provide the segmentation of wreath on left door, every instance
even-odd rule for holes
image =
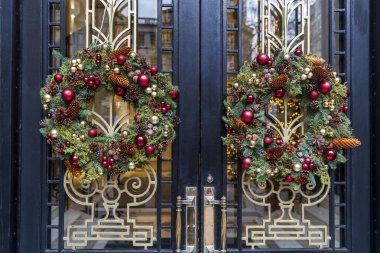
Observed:
[[[65,58],[60,56],[62,63],[59,72],[48,76],[46,80],[46,84],[40,91],[40,97],[47,116],[40,122],[42,135],[47,138],[47,143],[52,145],[54,152],[63,159],[66,167],[74,176],[81,178],[82,182],[88,183],[104,174],[117,175],[148,164],[151,158],[159,156],[166,150],[168,143],[175,138],[175,127],[180,121],[176,114],[176,100],[179,94],[178,87],[172,85],[168,74],[158,73],[156,66],[149,66],[145,59],[126,47],[112,51],[108,44],[103,46],[95,46],[76,52],[72,58]],[[119,132],[111,133],[103,133],[88,118],[93,114],[89,107],[93,103],[95,94],[100,91],[105,91],[112,95],[117,96],[132,104],[135,110],[134,121]]]

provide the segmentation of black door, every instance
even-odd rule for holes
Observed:
[[[178,136],[171,149],[151,165],[151,169],[142,177],[141,173],[134,176],[142,178],[144,187],[153,187],[140,199],[126,195],[117,213],[120,219],[128,222],[113,230],[102,227],[102,231],[110,232],[113,237],[98,238],[91,231],[107,213],[101,197],[105,189],[82,189],[71,180],[61,161],[53,156],[38,132],[38,122],[42,115],[38,92],[46,75],[59,67],[59,62],[52,57],[52,51],[57,50],[66,55],[86,46],[102,30],[103,16],[107,9],[106,1],[65,0],[25,1],[3,2],[2,17],[12,21],[11,28],[1,25],[4,35],[1,39],[2,73],[1,109],[3,145],[1,151],[5,167],[12,168],[2,178],[2,214],[12,218],[3,221],[1,230],[11,236],[11,240],[1,240],[6,252],[51,252],[172,252],[176,250],[185,250],[193,252],[225,250],[235,252],[370,252],[370,228],[369,101],[369,50],[362,50],[369,47],[369,1],[351,1],[333,0],[301,1],[210,0],[200,1],[156,0],[125,0],[116,14],[115,31],[130,29],[130,45],[163,71],[171,74],[174,83],[180,85],[179,115],[183,121],[177,131]],[[269,3],[293,2],[310,8],[309,19],[310,51],[327,58],[340,77],[348,82],[351,90],[350,113],[355,133],[364,143],[361,148],[347,154],[349,163],[331,174],[331,188],[325,198],[310,209],[302,217],[300,203],[296,203],[293,211],[295,222],[304,219],[327,229],[323,235],[327,243],[311,244],[309,239],[301,236],[282,240],[266,232],[259,236],[250,236],[252,226],[265,226],[264,219],[269,225],[282,213],[278,209],[269,213],[266,208],[270,201],[260,205],[249,195],[251,183],[240,168],[233,150],[222,145],[221,138],[225,132],[221,118],[224,114],[223,101],[243,61],[253,59],[262,48],[262,27],[264,6]],[[302,7],[290,21],[291,32],[299,33],[303,22]],[[118,240],[118,232],[127,226],[131,229],[127,239]],[[84,191],[78,198],[68,194],[76,190]],[[88,191],[98,191],[99,197],[87,197]],[[78,227],[87,232],[75,237]],[[136,205],[130,209],[125,208],[131,203]],[[91,15],[95,16],[94,22],[85,22],[92,19]],[[11,62],[4,65],[5,57]],[[281,230],[286,235],[292,231]]]

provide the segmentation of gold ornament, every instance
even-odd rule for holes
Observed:
[[[150,94],[152,93],[152,88],[148,87],[145,89],[145,93]]]
[[[262,169],[258,168],[257,167],[256,172],[260,173],[258,172],[261,172],[261,170]]]
[[[50,107],[46,104],[43,104],[43,108],[44,110],[48,110],[49,108]]]
[[[80,135],[80,140],[84,141],[85,140],[85,136],[84,135]]]
[[[79,58],[75,60],[78,62],[76,63],[81,64],[82,62],[80,58]]]
[[[80,139],[79,136],[78,138],[77,136],[76,141],[78,141],[79,143]]]
[[[151,94],[152,97],[156,97],[157,96],[157,92],[153,91]]]
[[[328,134],[329,137],[334,137],[334,132],[333,131],[329,131]]]
[[[151,117],[151,123],[155,125],[159,123],[159,117],[155,115]]]
[[[293,169],[295,172],[299,172],[301,169],[301,164],[297,163],[295,165],[294,163]]]
[[[323,107],[326,108],[330,107],[329,106],[329,102],[328,101],[324,101],[323,103]]]
[[[254,148],[256,144],[256,141],[252,141],[254,140],[250,141],[250,146],[248,147],[253,148]]]
[[[307,75],[310,71],[310,68],[305,68],[305,70],[304,70]]]
[[[239,84],[238,83],[234,83],[233,86],[236,90],[239,86]]]
[[[285,54],[284,57],[285,60],[289,60],[290,59],[290,55],[289,54]]]
[[[131,52],[130,55],[133,59],[134,58],[138,55],[134,52]]]
[[[301,78],[302,80],[306,80],[307,79],[307,75],[303,74],[302,73]]]
[[[71,67],[71,69],[70,69],[72,73],[74,73],[78,70],[77,69],[76,67]]]
[[[110,66],[109,65],[105,65],[105,69],[107,72],[110,71]]]
[[[308,76],[307,76],[310,80],[313,76],[313,73],[312,72],[308,73]]]
[[[157,89],[157,85],[152,85],[152,91],[156,91]]]
[[[329,108],[330,111],[334,111],[335,109],[335,105],[330,105]]]
[[[335,78],[335,83],[340,83],[341,81],[342,80],[338,77]]]
[[[73,59],[71,62],[72,66],[76,67],[78,64],[77,60]]]
[[[103,49],[107,50],[108,48],[108,44],[104,44],[103,47]]]
[[[128,165],[128,169],[130,170],[134,170],[136,167],[134,163],[133,162],[129,162]]]
[[[320,129],[320,134],[323,136],[325,136],[327,132],[326,131],[325,129]]]
[[[126,137],[128,136],[128,131],[124,130],[122,133],[123,136]]]
[[[85,121],[81,121],[80,124],[80,125],[83,129],[86,125],[86,122]]]
[[[116,67],[116,68],[113,69],[114,73],[116,74],[120,74],[120,69]]]
[[[271,169],[267,169],[266,172],[267,174],[271,174],[272,172],[272,170]]]
[[[168,131],[170,127],[169,125],[164,125],[165,132],[166,131]]]
[[[57,138],[59,133],[57,129],[52,129],[50,132],[50,133],[53,138]]]
[[[72,136],[75,140],[77,137],[77,135],[76,134],[72,134]]]
[[[257,75],[254,73],[253,75],[252,73],[252,78],[255,79],[256,79]]]
[[[84,70],[84,68],[83,64],[78,64],[77,68],[80,70]]]
[[[164,131],[164,137],[168,137],[168,132],[166,131]]]
[[[248,81],[249,84],[252,85],[254,81],[251,77]]]
[[[45,94],[44,97],[44,99],[46,103],[50,103],[52,98],[51,95],[47,94]]]

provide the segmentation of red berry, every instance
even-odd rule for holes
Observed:
[[[162,113],[166,113],[167,111],[166,107],[162,107],[164,108],[161,108],[161,111]]]
[[[311,163],[311,159],[309,158],[305,158],[305,163],[310,164]]]
[[[170,104],[166,104],[166,106],[165,106],[167,110],[170,110],[171,109],[171,105]]]
[[[108,166],[108,162],[107,161],[103,161],[102,163],[102,167],[106,168]]]
[[[293,179],[291,175],[287,175],[286,177],[286,181],[290,183],[294,180]]]
[[[173,100],[177,99],[177,98],[179,94],[179,92],[175,90],[173,90],[169,92],[169,94]]]
[[[155,150],[154,146],[147,146],[145,149],[147,154],[149,155],[153,154]]]
[[[282,145],[283,144],[283,140],[279,138],[277,139],[276,140],[276,144],[278,145]]]
[[[315,165],[312,163],[309,164],[309,169],[312,170],[316,169],[315,168]]]
[[[115,87],[115,93],[119,96],[123,96],[125,93],[125,89],[119,86]]]
[[[50,118],[48,119],[52,118],[52,114],[51,113],[47,113],[47,118]]]
[[[253,103],[254,101],[254,95],[250,94],[248,94],[246,98],[247,103]]]
[[[141,115],[139,114],[135,114],[134,119],[136,121],[138,121],[140,119]]]
[[[165,102],[163,101],[160,102],[161,107],[164,107],[165,106]]]
[[[78,162],[79,160],[77,156],[72,156],[71,159],[72,162]]]
[[[89,78],[88,77],[84,77],[83,81],[85,82],[83,83],[88,83],[89,82]]]
[[[114,158],[110,158],[109,160],[109,164],[111,164],[111,165],[115,163],[115,162]]]
[[[275,97],[277,98],[281,98],[285,96],[285,89],[281,88],[280,88],[276,90],[275,93]]]
[[[336,159],[337,155],[337,152],[333,149],[327,149],[324,153],[325,156],[328,161],[332,161]]]
[[[110,172],[112,169],[113,169],[111,165],[108,165],[107,168]]]
[[[302,165],[303,170],[304,169],[305,170],[309,170],[309,165],[305,163]]]
[[[273,63],[273,62],[270,58],[267,63],[268,68],[269,67],[272,67]]]
[[[88,79],[91,81],[95,80],[94,79],[94,77],[95,76],[92,75],[88,76]]]
[[[303,53],[301,49],[296,49],[294,52],[295,55],[297,56],[301,56]]]
[[[151,66],[150,71],[152,75],[156,75],[158,72],[158,70],[156,66]]]
[[[108,159],[105,155],[102,159],[104,161],[108,161]]]

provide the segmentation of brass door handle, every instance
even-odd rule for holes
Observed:
[[[176,252],[184,252],[182,253],[189,252],[187,253],[193,252],[195,253],[197,249],[197,191],[197,187],[186,187],[186,195],[184,199],[180,196],[177,197],[176,210]],[[185,209],[185,236],[186,240],[185,245],[185,250],[181,250],[182,226],[182,214],[183,206]]]
[[[215,200],[215,191],[214,187],[204,187],[204,218],[203,225],[204,231],[204,253],[222,253],[226,252],[226,247],[227,225],[227,208],[226,197],[223,196],[220,200]],[[216,249],[215,244],[214,225],[215,205],[220,205],[221,216],[220,223],[221,221],[220,228],[221,246],[220,250]]]

